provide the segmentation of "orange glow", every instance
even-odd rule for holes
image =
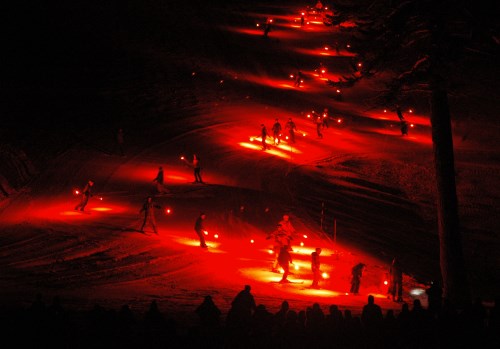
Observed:
[[[91,208],[92,211],[96,211],[103,212],[112,211],[112,208],[106,207],[94,207],[96,208]]]

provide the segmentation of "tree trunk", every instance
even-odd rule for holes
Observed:
[[[470,300],[470,294],[463,254],[458,212],[458,203],[456,189],[454,161],[454,154],[450,115],[447,92],[442,78],[434,73],[431,82],[431,122],[437,189],[437,202],[438,226],[440,245],[440,265],[443,282],[443,297],[456,306],[465,306]]]

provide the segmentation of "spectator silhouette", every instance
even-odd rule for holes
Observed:
[[[280,327],[281,329],[284,324],[289,310],[289,305],[288,301],[284,300],[281,305],[280,309],[274,315],[274,320],[273,318],[274,326],[274,327],[279,329]]]
[[[361,319],[364,327],[367,329],[376,331],[380,328],[382,323],[383,317],[381,309],[379,305],[375,304],[374,297],[373,295],[368,295],[368,303],[363,307],[362,312]]]
[[[428,302],[428,310],[429,314],[435,317],[441,312],[442,304],[442,290],[440,285],[436,282],[432,282],[429,288],[426,289],[426,291]]]
[[[216,328],[220,326],[220,320],[221,312],[220,310],[213,301],[212,297],[210,295],[206,295],[202,303],[197,307],[195,311],[198,316],[200,320],[200,323],[203,328],[211,329]]]
[[[253,314],[256,308],[256,304],[253,296],[250,291],[251,291],[251,285],[245,285],[244,289],[238,293],[232,302],[231,307],[228,312],[226,320],[226,324],[228,329],[234,330],[234,334],[238,333],[241,334],[248,334],[250,327]]]

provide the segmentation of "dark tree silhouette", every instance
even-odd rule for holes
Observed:
[[[499,39],[498,25],[495,19],[495,5],[484,1],[418,0],[356,2],[356,6],[344,7],[343,11],[349,11],[360,19],[353,33],[353,50],[357,53],[356,60],[362,63],[362,69],[354,62],[352,75],[335,82],[328,82],[335,87],[347,87],[366,77],[375,76],[386,81],[388,87],[372,101],[374,105],[395,105],[410,94],[424,94],[429,99],[436,182],[438,227],[440,246],[440,265],[443,282],[443,297],[458,306],[466,305],[471,300],[462,247],[455,177],[454,153],[449,102],[449,92],[459,76],[466,70],[471,61],[485,60],[494,61],[498,53]]]

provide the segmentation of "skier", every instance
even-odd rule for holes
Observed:
[[[202,212],[198,217],[195,222],[194,229],[199,238],[200,243],[200,247],[204,248],[208,247],[205,241],[204,234],[205,234],[205,230],[203,222],[206,218],[206,214]]]
[[[351,286],[350,293],[357,294],[358,294],[362,275],[364,269],[366,265],[362,263],[359,263],[352,268],[352,273]]]
[[[394,257],[391,266],[390,271],[391,281],[389,290],[393,301],[396,302],[403,302],[402,296],[403,286],[402,288],[403,274],[399,261],[396,257]],[[397,293],[397,298],[395,297]]]
[[[323,136],[321,132],[321,129],[323,124],[323,120],[322,116],[317,113],[313,111],[313,115],[315,115],[316,119],[315,118],[316,127],[318,138],[323,138]]]
[[[157,176],[153,179],[153,182],[156,182],[157,193],[160,194],[166,194],[168,191],[165,189],[164,184],[164,174],[162,166],[160,166],[158,170]]]
[[[270,148],[267,146],[266,139],[268,135],[268,132],[266,126],[263,124],[261,124],[261,134],[262,150],[266,150]]]
[[[273,125],[272,129],[273,133],[274,143],[275,145],[279,145],[281,135],[282,127],[278,119],[275,119],[275,123]]]
[[[295,143],[295,133],[296,129],[297,129],[295,124],[292,120],[292,118],[289,118],[287,124],[285,125],[285,129],[288,130],[290,141],[291,143]]]
[[[82,195],[80,203],[73,209],[75,210],[79,210],[83,212],[88,202],[89,198],[89,197],[93,196],[92,192],[92,188],[94,184],[93,180],[89,180],[82,191],[81,195]]]
[[[275,259],[273,263],[272,270],[274,272],[278,272],[278,259],[281,248],[288,245],[289,241],[288,236],[282,227],[283,226],[279,223],[278,222],[277,228],[265,238],[268,239],[273,239],[273,251],[275,255]]]
[[[289,265],[293,263],[292,258],[289,252],[288,253],[289,247],[290,246],[285,246],[281,247],[280,252],[278,258],[279,265],[283,268],[284,272],[282,279],[278,282],[281,283],[287,283],[291,282],[286,278],[289,274]]]
[[[288,214],[284,214],[281,221],[279,223],[283,232],[285,235],[284,239],[285,239],[284,243],[282,244],[289,246],[291,245],[291,241],[293,238],[295,234],[295,229],[291,223],[290,221],[290,217]]]
[[[301,70],[298,70],[296,75],[295,77],[295,81],[294,86],[296,87],[300,87],[300,86],[302,82],[303,76],[303,72],[302,74]]]
[[[320,256],[322,249],[320,248],[316,248],[314,252],[311,253],[311,269],[313,273],[313,281],[311,287],[312,288],[319,289],[319,281],[321,277],[320,264]]]
[[[158,235],[158,232],[156,226],[156,221],[154,213],[154,208],[160,209],[161,207],[153,202],[152,196],[148,196],[141,209],[139,212],[140,213],[144,212],[144,217],[142,225],[140,229],[141,232],[144,232],[144,228],[147,223],[148,223],[152,226],[154,233]]]

